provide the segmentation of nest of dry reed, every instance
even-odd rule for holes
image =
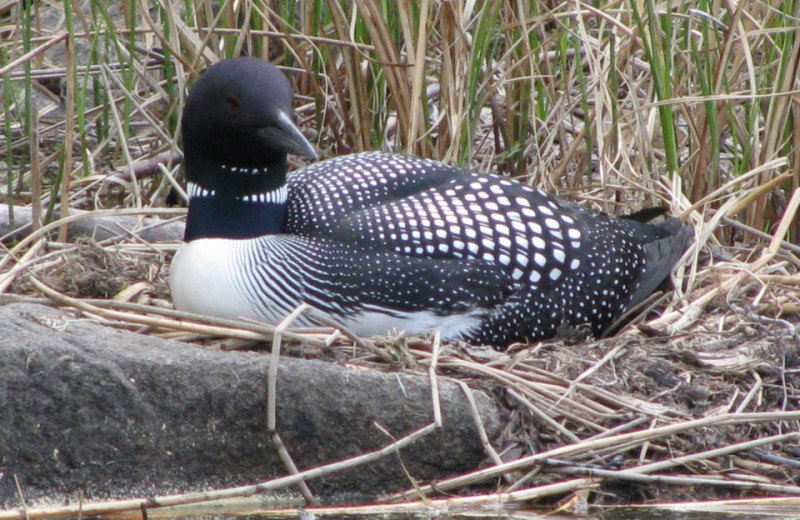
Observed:
[[[283,354],[345,362],[379,370],[402,370],[451,378],[494,395],[510,410],[510,419],[502,438],[486,442],[487,466],[473,473],[426,485],[384,499],[372,512],[486,507],[498,499],[511,509],[522,504],[557,504],[574,512],[604,505],[643,503],[674,507],[683,500],[705,500],[707,504],[763,504],[764,497],[800,497],[798,458],[800,454],[800,334],[796,322],[764,312],[778,304],[792,316],[797,302],[797,277],[783,251],[765,246],[750,264],[734,260],[712,267],[712,256],[700,255],[693,294],[656,296],[645,310],[612,337],[597,340],[561,339],[514,346],[504,352],[468,345],[439,345],[435,338],[399,337],[357,338],[333,326],[295,330],[288,321],[278,330]],[[68,247],[56,248],[26,269],[6,298],[58,305],[109,325],[217,349],[270,349],[277,329],[259,324],[206,319],[171,310],[164,280],[170,249],[133,240],[106,246],[83,238]],[[248,496],[254,491],[248,487],[237,490],[216,490],[193,498],[202,501]],[[184,504],[181,498],[164,497],[164,505]],[[113,512],[118,502],[96,504]]]

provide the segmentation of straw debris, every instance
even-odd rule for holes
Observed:
[[[31,270],[29,274],[36,276],[54,289],[75,298],[107,299],[148,303],[144,298],[155,298],[168,299],[168,288],[159,266],[151,257],[122,254],[110,247],[104,247],[90,238],[79,238],[75,243],[49,261]],[[19,278],[11,287],[11,292],[23,294],[33,290],[27,278]]]

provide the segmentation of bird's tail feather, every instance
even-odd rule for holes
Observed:
[[[688,248],[694,237],[693,229],[689,226],[683,226],[678,218],[671,218],[653,225],[655,235],[655,239],[645,245],[645,267],[640,279],[640,284],[632,294],[627,307],[629,309],[635,306],[646,298],[665,280],[681,257]]]

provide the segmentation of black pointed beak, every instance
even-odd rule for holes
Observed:
[[[278,114],[277,123],[273,126],[265,127],[258,129],[258,134],[264,138],[272,148],[288,153],[310,158],[316,160],[318,156],[312,145],[303,135],[300,130],[292,120],[291,115],[279,110]]]

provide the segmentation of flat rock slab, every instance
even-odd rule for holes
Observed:
[[[20,507],[17,480],[27,503],[77,501],[81,491],[85,500],[156,495],[254,483],[286,474],[268,435],[266,425],[266,392],[268,356],[259,353],[220,352],[105,327],[46,306],[11,304],[0,307],[0,507]],[[278,370],[278,431],[299,469],[303,470],[375,450],[391,443],[375,424],[399,438],[432,422],[430,382],[427,377],[352,368],[316,361],[282,358]],[[424,482],[477,468],[485,458],[468,401],[459,385],[440,377],[440,396],[445,426],[401,452],[402,461],[411,476]],[[396,455],[366,466],[308,481],[313,492],[324,499],[367,497],[411,486]],[[486,394],[474,392],[481,417],[490,439],[499,434],[506,416]]]

